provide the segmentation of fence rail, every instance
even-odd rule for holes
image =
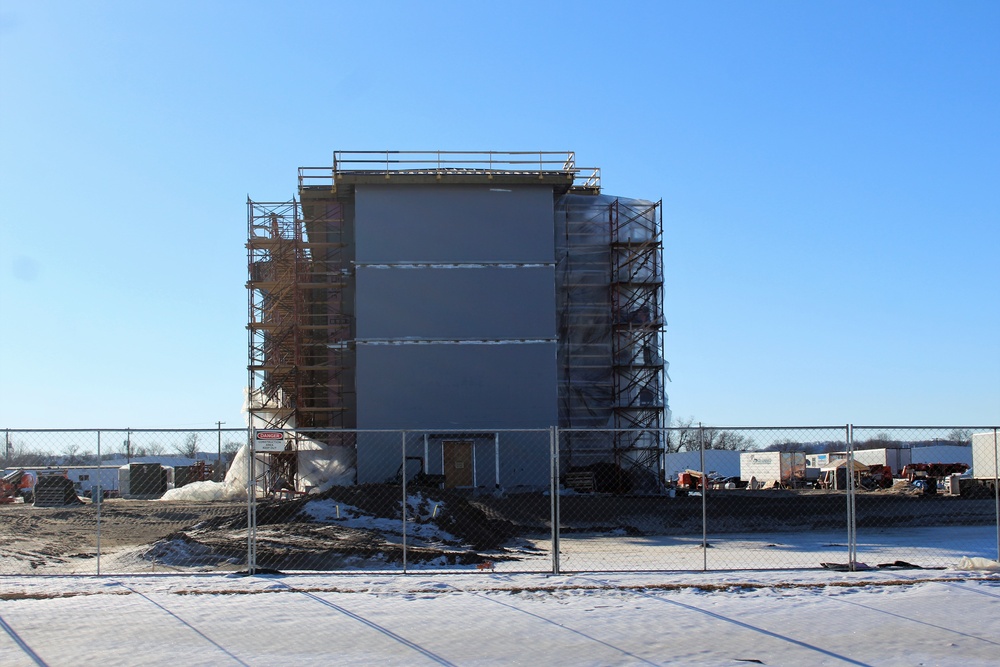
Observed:
[[[248,429],[5,429],[5,473],[0,486],[0,574],[42,575],[260,571],[446,572],[479,569],[510,572],[683,571],[896,567],[948,567],[964,556],[1000,559],[1000,450],[996,427],[817,426],[811,427],[690,427],[624,430],[574,429],[297,430],[280,433],[281,442],[256,444]]]

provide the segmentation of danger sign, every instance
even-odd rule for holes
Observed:
[[[262,429],[254,431],[254,450],[257,452],[279,452],[284,451],[285,443],[285,431],[278,429]]]

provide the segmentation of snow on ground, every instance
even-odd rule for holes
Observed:
[[[64,576],[0,576],[0,666],[150,665],[620,665],[996,665],[1000,654],[1000,563],[996,562],[996,533],[992,526],[954,526],[859,532],[859,558],[872,567],[854,573],[821,568],[819,562],[846,563],[847,553],[842,533],[809,532],[709,536],[709,549],[701,550],[700,538],[572,534],[561,541],[563,575],[505,571],[510,562],[496,561],[496,571],[437,573],[416,569],[407,574],[219,574]],[[372,519],[353,506],[320,500],[308,509],[315,518],[367,525]],[[543,571],[551,566],[546,553],[526,551],[525,562]],[[673,571],[610,573],[605,570],[615,564],[633,569],[675,567]],[[768,555],[767,569],[745,570],[748,555]],[[421,516],[435,511],[416,497],[410,502]]]
[[[331,500],[316,500],[306,504],[302,512],[312,520],[322,523],[331,523],[353,528],[360,528],[379,532],[386,535],[401,535],[403,527],[401,520],[373,516],[356,507]],[[432,503],[418,494],[407,497],[411,517],[406,526],[408,536],[432,542],[441,542],[453,543],[457,541],[456,537],[428,522],[431,517],[444,508],[444,503]]]
[[[702,536],[618,536],[583,534],[565,534],[560,539],[560,564],[562,570],[701,570],[813,568],[824,562],[846,562],[849,558],[846,531],[800,531],[789,532],[707,535],[708,549],[702,549]],[[997,557],[997,532],[995,526],[930,526],[902,528],[858,530],[857,560],[870,566],[902,560],[926,567],[944,567],[956,563],[962,556]],[[549,559],[550,541],[536,540],[532,543],[538,550],[535,561]],[[497,563],[497,569],[524,569],[530,557],[522,553],[520,561]]]
[[[491,573],[447,575],[309,575],[121,577],[0,577],[0,663],[6,666],[99,664],[106,665],[642,665],[995,665],[1000,649],[1000,573],[952,569],[857,572],[806,571],[702,573],[540,575]]]

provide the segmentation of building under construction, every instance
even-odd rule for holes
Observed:
[[[335,152],[332,166],[299,168],[297,197],[285,202],[248,202],[249,410],[253,427],[291,429],[327,446],[346,445],[354,451],[357,482],[384,481],[400,465],[398,438],[390,443],[361,433],[382,428],[421,431],[415,450],[428,472],[447,471],[452,460],[470,460],[463,478],[450,478],[448,486],[537,485],[547,478],[548,437],[505,436],[506,430],[561,427],[560,444],[566,466],[612,460],[621,466],[657,469],[669,413],[664,389],[662,221],[661,203],[602,194],[599,169],[577,167],[573,152]],[[475,458],[478,447],[492,447],[493,453]]]

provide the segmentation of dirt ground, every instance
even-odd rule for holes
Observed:
[[[359,485],[290,500],[268,499],[257,502],[257,566],[262,568],[307,570],[372,569],[395,566],[402,561],[405,540],[407,561],[447,566],[518,558],[525,537],[546,537],[550,532],[551,498],[541,493],[475,496],[460,492],[435,489],[409,489],[407,534],[400,520],[401,488],[390,485]],[[99,548],[103,571],[238,570],[247,566],[247,502],[192,502],[110,499],[102,503],[50,508],[21,504],[0,505],[0,574],[93,572]],[[560,497],[560,519],[564,533],[621,531],[633,535],[679,535],[700,533],[703,508],[702,497],[570,495]],[[726,492],[711,494],[703,501],[713,532],[732,532],[829,529],[845,525],[845,496],[827,492]],[[857,494],[856,511],[858,525],[893,527],[930,525],[989,524],[996,520],[993,500],[877,492]]]
[[[168,535],[215,517],[229,516],[241,511],[246,514],[246,503],[176,503],[157,501],[110,499],[98,505],[89,503],[52,508],[19,503],[0,505],[0,573],[21,573],[27,565],[29,570],[45,569],[93,560],[98,552],[98,542],[102,553],[114,552],[122,549],[155,543]]]

